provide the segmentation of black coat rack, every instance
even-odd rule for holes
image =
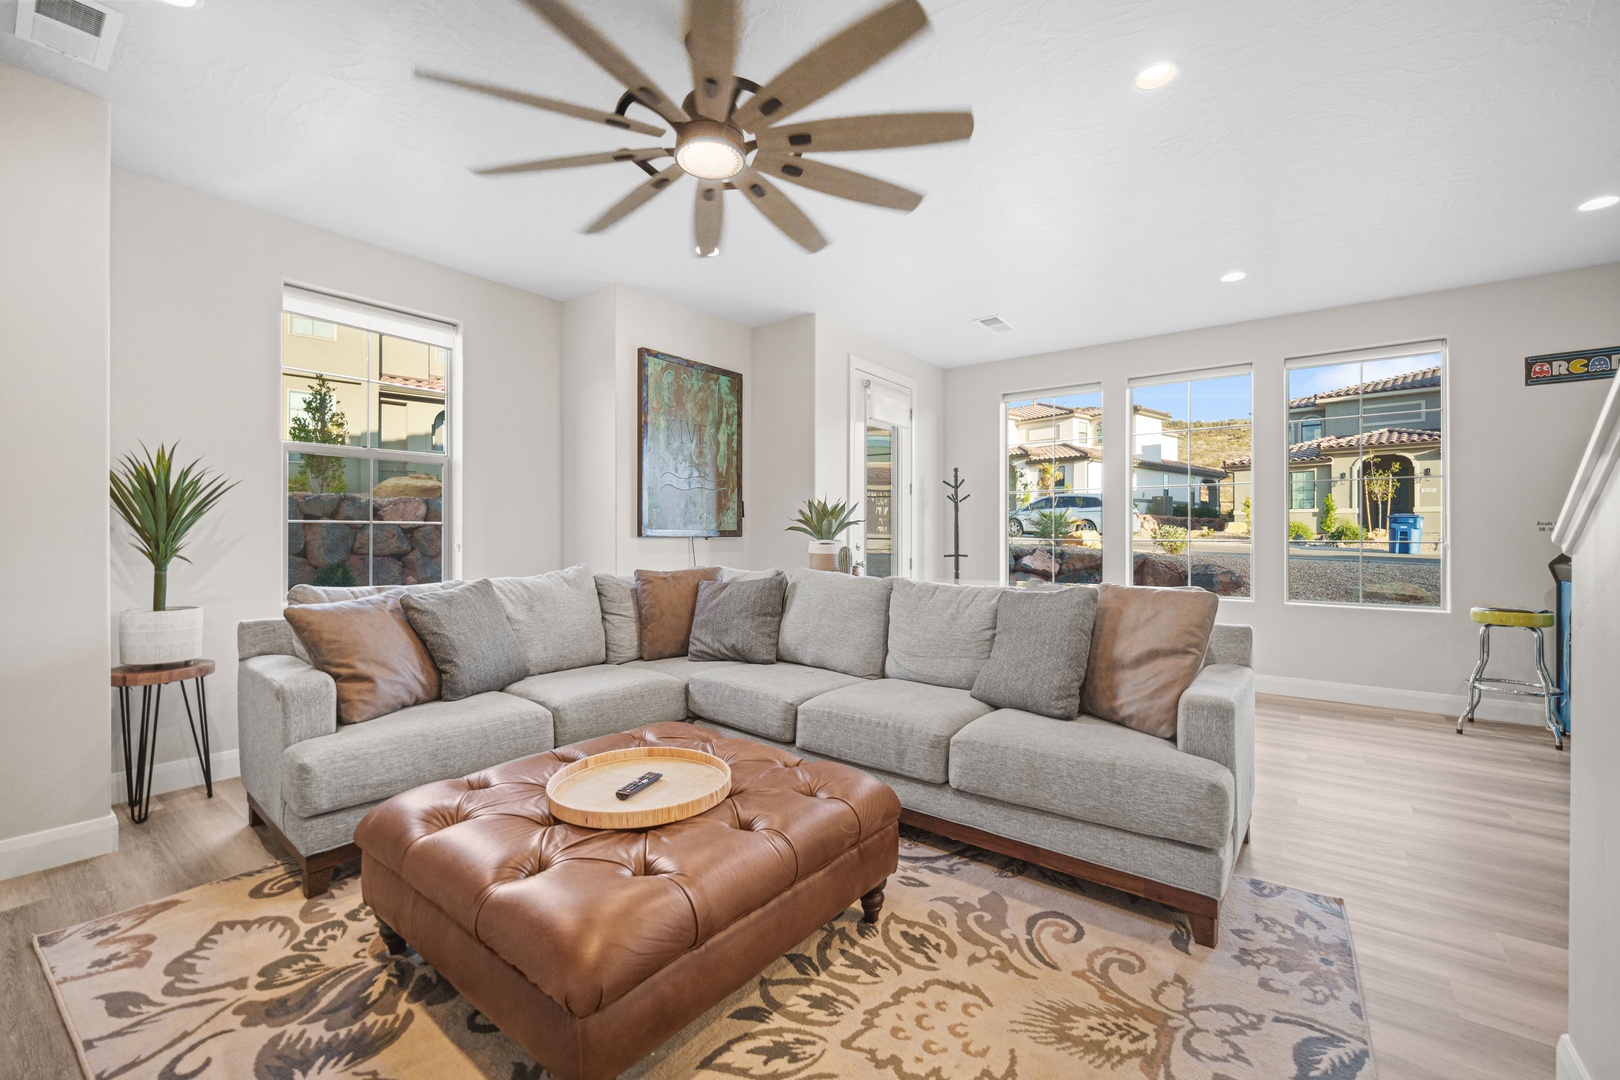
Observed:
[[[953,552],[943,557],[954,560],[953,580],[960,580],[960,561],[968,556],[960,553],[960,503],[972,496],[960,494],[960,489],[965,482],[960,478],[959,469],[953,467],[953,481],[941,481],[954,492],[946,498],[953,503]]]

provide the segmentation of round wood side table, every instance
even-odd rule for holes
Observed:
[[[212,798],[211,758],[204,677],[216,670],[213,660],[197,659],[180,664],[157,667],[118,666],[111,669],[111,685],[118,690],[123,743],[127,803],[132,823],[144,823],[149,815],[153,770],[155,766],[157,724],[163,685],[179,683],[208,796]],[[142,690],[139,742],[132,759],[130,689],[138,685]],[[186,680],[194,680],[197,705],[195,716],[186,689]]]

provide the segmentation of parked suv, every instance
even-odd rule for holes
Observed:
[[[1044,511],[1061,511],[1067,519],[1072,531],[1083,529],[1100,533],[1103,521],[1102,510],[1102,500],[1100,496],[1079,494],[1054,494],[1034,499],[1026,506],[1013,512],[1009,518],[1009,535],[1018,536],[1034,534],[1038,528],[1037,516]]]

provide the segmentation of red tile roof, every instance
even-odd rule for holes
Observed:
[[[1066,462],[1080,460],[1102,462],[1102,452],[1100,447],[1087,447],[1071,442],[1059,442],[1009,446],[1009,458],[1021,458],[1037,462]],[[1226,475],[1225,470],[1180,462],[1134,457],[1132,462],[1138,466],[1169,471],[1186,471],[1198,476],[1210,478],[1220,478]]]
[[[1428,368],[1346,387],[1329,390],[1290,400],[1288,404],[1290,408],[1306,407],[1320,401],[1362,395],[1437,387],[1441,385],[1440,366]]]
[[[1290,464],[1325,463],[1333,452],[1352,450],[1439,445],[1441,441],[1440,433],[1432,430],[1403,428],[1381,428],[1354,435],[1322,438],[1289,445]],[[1251,455],[1224,461],[1225,467],[1229,470],[1252,468]]]
[[[445,392],[445,379],[441,377],[418,378],[384,373],[380,376],[379,382],[385,385],[391,385],[432,391],[440,393]]]

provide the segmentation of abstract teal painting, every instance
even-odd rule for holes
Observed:
[[[738,373],[645,348],[639,350],[639,482],[638,535],[646,537],[737,537],[742,533],[742,376]]]

